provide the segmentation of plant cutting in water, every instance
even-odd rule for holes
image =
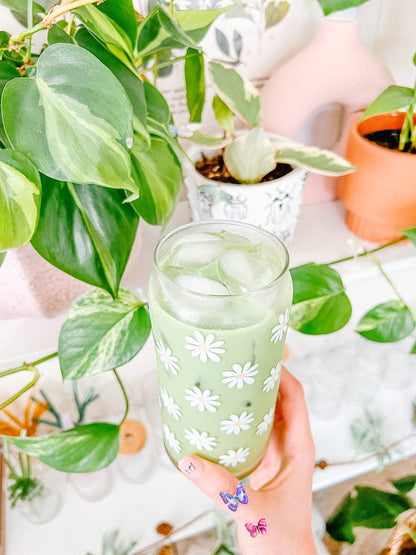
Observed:
[[[392,85],[382,92],[365,111],[362,117],[363,120],[373,116],[392,112],[405,110],[406,115],[401,130],[389,130],[379,131],[365,136],[367,138],[383,146],[405,152],[416,153],[416,126],[415,117],[416,95],[416,81],[414,87],[408,87]],[[412,60],[416,67],[416,52]]]
[[[8,488],[9,497],[12,509],[19,503],[31,501],[42,494],[44,486],[40,480],[34,477],[31,464],[31,457],[18,451],[17,461],[13,461],[8,448],[7,441],[3,441],[3,456],[9,471],[9,478],[10,484]]]
[[[208,66],[211,80],[217,94],[213,100],[213,110],[218,123],[222,126],[224,133],[222,138],[203,134],[199,131],[189,134],[183,133],[184,138],[204,149],[222,149],[220,157],[204,159],[203,163],[197,163],[196,168],[207,177],[212,178],[212,166],[217,166],[223,159],[223,173],[213,177],[219,181],[246,184],[259,183],[267,176],[273,179],[288,172],[292,169],[289,165],[302,167],[310,171],[327,175],[343,175],[355,171],[353,167],[342,157],[330,151],[303,145],[282,137],[269,137],[259,125],[261,107],[259,94],[249,82],[233,68],[224,65],[218,62],[211,61]],[[252,129],[236,134],[234,124],[235,116]],[[202,169],[207,166],[207,173]]]

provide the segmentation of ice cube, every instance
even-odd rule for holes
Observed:
[[[224,252],[224,247],[221,241],[203,241],[182,243],[174,247],[171,252],[171,265],[184,268],[200,268],[214,261]]]
[[[219,282],[205,277],[192,275],[188,274],[182,274],[175,277],[175,282],[182,287],[196,293],[199,293],[207,295],[228,295],[229,293],[228,289],[223,284]]]
[[[231,248],[222,254],[219,261],[219,274],[222,281],[233,293],[237,293],[247,291],[251,289],[251,284],[255,277],[255,270],[250,259],[249,254],[241,249]]]

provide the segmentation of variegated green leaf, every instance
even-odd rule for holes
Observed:
[[[412,88],[394,85],[391,85],[379,95],[365,111],[362,117],[364,119],[376,115],[390,112],[406,108],[414,102],[415,98],[415,92]]]
[[[94,289],[81,297],[73,304],[69,312],[68,317],[61,329],[59,340],[59,360],[63,379],[76,379],[101,373],[124,365],[136,355],[142,348],[150,332],[150,319],[147,311],[143,304],[137,297],[127,290],[121,288],[118,298],[114,299],[109,294],[102,290]]]
[[[54,44],[47,48],[39,58],[36,78],[15,79],[6,84],[2,98],[2,110],[4,127],[12,146],[25,154],[38,168],[41,172],[57,180],[96,184],[113,188],[126,189],[138,194],[137,188],[131,177],[131,166],[127,148],[132,146],[132,107],[124,88],[111,72],[93,55],[79,46],[70,44]]]
[[[11,149],[0,149],[0,251],[12,248],[17,248],[30,241],[36,227],[40,201],[41,185],[39,175],[33,164],[22,154]]]
[[[221,15],[231,9],[233,5],[229,5],[218,9],[185,10],[175,10],[175,19],[183,30],[197,43],[202,40],[213,22]]]
[[[229,134],[234,135],[234,114],[230,109],[221,99],[218,95],[215,95],[213,99],[212,105],[215,117],[217,121],[225,130]]]
[[[133,58],[133,47],[130,38],[118,24],[95,6],[93,5],[87,5],[72,11],[86,27],[91,32],[101,41],[105,43],[108,49],[118,58],[122,61],[128,64]]]
[[[133,143],[132,155],[133,175],[140,188],[140,197],[132,203],[138,214],[151,224],[156,225],[164,225],[172,215],[182,183],[182,174],[180,162],[172,148],[162,139],[158,137],[152,137],[150,149],[144,152]]]
[[[232,140],[232,136],[222,137],[218,137],[204,134],[198,131],[189,134],[185,133],[180,134],[180,137],[196,145],[200,146],[205,149],[221,149],[230,144]]]
[[[186,92],[187,104],[190,117],[189,121],[193,123],[195,122],[199,123],[201,120],[202,112],[205,100],[205,84],[204,61],[203,55],[196,49],[192,48],[188,48],[185,63],[185,70]]]
[[[262,178],[276,167],[275,154],[275,150],[272,143],[268,138],[265,132],[261,128],[257,127],[232,141],[225,149],[224,154],[224,161],[227,168],[231,175],[241,183],[256,183],[260,182]]]
[[[137,15],[134,8],[132,0],[105,0],[105,2],[97,3],[96,5],[99,10],[107,15],[111,19],[117,23],[119,27],[123,29],[130,39],[133,46],[134,46],[137,33]]]
[[[0,61],[0,97],[5,86],[7,82],[13,79],[20,77],[19,73],[15,67],[7,62],[3,61]]]
[[[26,438],[22,437],[5,437],[8,443],[14,445],[24,452],[39,459],[43,463],[61,472],[80,473],[94,472],[108,466],[117,456],[119,449],[119,426],[103,422],[81,425],[52,435]]]
[[[356,331],[364,337],[372,341],[379,342],[396,342],[406,337],[411,334],[415,327],[415,322],[409,308],[401,300],[394,300],[377,305],[365,314],[361,319],[357,326]]]
[[[334,12],[339,11],[353,7],[359,6],[369,1],[370,0],[318,0],[319,3],[325,15],[329,15]]]
[[[259,94],[251,83],[240,75],[235,69],[226,66],[218,62],[209,62],[209,69],[213,85],[218,95],[231,110],[244,121],[254,128],[258,124],[260,117],[261,107]]]
[[[355,167],[342,157],[334,152],[316,147],[303,145],[295,143],[291,143],[287,146],[283,146],[277,150],[275,158],[277,162],[287,163],[303,167],[312,172],[324,175],[335,176],[345,175],[355,171]]]

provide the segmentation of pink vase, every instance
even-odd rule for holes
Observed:
[[[330,149],[344,156],[348,131],[354,119],[359,117],[361,110],[374,100],[378,94],[393,82],[392,76],[381,60],[368,51],[361,43],[356,11],[348,10],[344,16],[342,12],[335,16],[327,17],[320,22],[316,35],[308,46],[276,71],[262,89],[262,103],[263,107],[261,124],[267,131],[286,136],[305,143]],[[338,179],[309,174],[304,200],[309,203],[329,202],[336,198],[336,184]]]

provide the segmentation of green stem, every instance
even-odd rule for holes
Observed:
[[[121,426],[124,422],[126,419],[129,409],[129,401],[125,387],[121,379],[120,378],[118,373],[116,369],[114,369],[113,372],[118,382],[122,392],[124,398],[125,404],[125,411],[121,421],[119,425]]]
[[[27,0],[27,26],[31,28],[32,26],[33,28],[33,0]],[[26,51],[24,59],[24,63],[27,64],[30,62],[31,56],[32,39],[30,35],[26,41]]]
[[[408,237],[402,236],[390,242],[368,251],[365,251],[361,253],[343,258],[327,263],[329,265],[333,265],[348,261],[353,260],[357,258],[367,256],[384,249],[395,244],[408,240]]]
[[[0,373],[0,379],[9,375],[15,374],[24,371],[31,371],[34,376],[32,380],[25,386],[15,394],[6,401],[0,404],[0,411],[6,407],[13,402],[36,384],[40,376],[38,369],[36,367],[37,365],[57,356],[59,353],[55,352],[30,363],[25,363],[18,367],[7,370]]]
[[[167,67],[179,61],[185,60],[185,59],[196,56],[198,54],[187,54],[189,55],[184,55],[167,61],[156,64],[148,68],[144,68],[140,70],[143,72],[147,72],[152,71],[153,73],[165,67]]]
[[[380,272],[389,284],[392,289],[398,298],[403,304],[405,306],[407,306],[407,304],[404,300],[394,284],[390,278],[385,271],[378,259],[374,256],[372,254],[368,253],[373,262],[375,263],[378,268]]]

